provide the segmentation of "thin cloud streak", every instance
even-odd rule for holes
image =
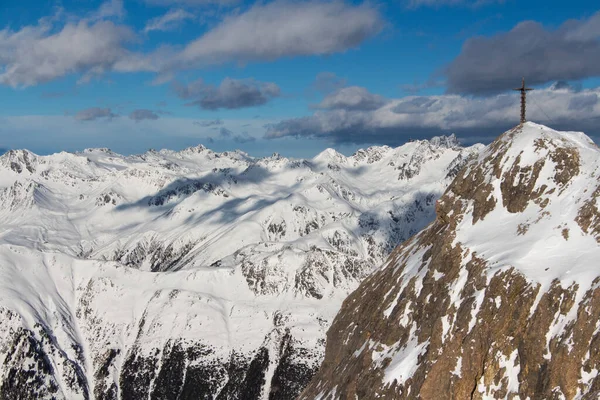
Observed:
[[[188,20],[192,20],[196,17],[191,13],[182,9],[174,9],[169,11],[161,17],[154,18],[148,21],[143,31],[146,33],[153,31],[165,31],[174,30],[178,28],[184,21]]]
[[[136,109],[129,114],[129,118],[137,122],[139,122],[145,120],[155,120],[159,119],[159,115],[155,112],[151,110],[145,109]]]
[[[123,0],[110,0],[101,4],[97,11],[93,13],[90,18],[92,20],[100,20],[110,18],[122,19],[126,16],[126,12],[124,7]]]
[[[78,112],[74,117],[77,121],[94,121],[100,119],[107,119],[109,120],[113,118],[118,117],[118,115],[113,113],[111,109],[109,108],[92,107],[92,108],[85,109]]]
[[[223,124],[223,121],[219,119],[215,119],[217,120],[208,120],[198,121],[194,121],[193,124],[202,127],[209,127],[218,126]]]

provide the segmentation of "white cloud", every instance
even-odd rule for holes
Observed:
[[[14,87],[23,87],[45,82],[73,73],[82,74],[88,78],[112,69],[117,63],[127,59],[130,55],[123,45],[134,40],[135,35],[128,27],[117,25],[110,21],[100,21],[93,23],[83,20],[76,23],[68,23],[55,34],[51,25],[42,22],[36,26],[29,26],[15,32],[5,29],[0,31],[0,83]]]
[[[454,132],[465,135],[496,136],[504,129],[517,124],[519,119],[519,95],[510,93],[483,98],[454,95],[424,96],[411,96],[398,99],[393,99],[376,109],[336,109],[315,112],[312,116],[285,120],[267,127],[266,138],[293,137],[326,138],[335,142],[399,144],[405,141],[407,137],[419,135],[430,136],[445,132]],[[569,88],[559,89],[551,88],[532,92],[528,96],[528,118],[534,121],[569,130],[583,130],[595,136],[598,132],[596,121],[600,118],[600,88],[576,91]]]
[[[377,109],[384,105],[387,101],[383,96],[370,93],[365,87],[352,86],[342,88],[326,96],[317,107],[324,109],[366,110],[372,110]]]
[[[148,21],[143,31],[146,33],[153,31],[165,31],[177,29],[185,20],[190,20],[195,18],[193,14],[185,10],[181,9],[171,9],[167,13],[160,17],[154,18]]]
[[[303,2],[277,1],[272,3],[255,5],[244,13],[231,15],[225,18],[222,23],[198,39],[190,43],[174,61],[171,67],[176,68],[231,62],[245,63],[244,62],[273,60],[278,58],[308,55],[321,55],[342,52],[358,46],[364,41],[380,32],[383,26],[383,20],[377,9],[368,4],[356,6],[345,4],[341,2]]]
[[[225,78],[219,86],[215,86],[206,84],[201,80],[193,82],[188,85],[184,85],[177,83],[174,84],[174,90],[180,98],[192,101],[187,105],[196,105],[203,109],[209,110],[226,109],[237,109],[258,106],[265,104],[272,99],[280,95],[280,87],[274,83],[268,82],[259,82],[253,79],[238,80],[229,78]]]
[[[444,69],[449,91],[454,93],[487,94],[513,88],[523,75],[529,84],[541,84],[558,80],[578,80],[600,76],[600,11],[589,18],[578,20],[568,20],[556,29],[550,29],[535,21],[525,21],[518,24],[510,31],[500,33],[490,37],[476,37],[468,39],[464,44],[460,54]]]
[[[26,26],[16,31],[6,28],[0,31],[0,84],[22,87],[43,83],[70,74],[81,74],[81,83],[108,71],[123,72],[151,71],[159,73],[152,83],[158,84],[169,81],[177,71],[230,62],[242,63],[272,60],[284,57],[333,54],[356,47],[382,30],[384,23],[378,10],[369,4],[353,5],[338,2],[296,2],[283,0],[253,6],[244,12],[234,11],[213,29],[180,50],[176,47],[163,45],[151,53],[135,53],[127,47],[138,39],[132,29],[111,20],[125,16],[122,0],[110,0],[86,18],[68,18],[66,24],[58,18],[44,18],[36,25]],[[185,10],[175,10],[147,23],[145,32],[170,29],[193,16]]]
[[[123,0],[110,0],[101,4],[98,10],[92,14],[90,19],[95,20],[99,20],[113,17],[119,19],[125,18],[126,13],[123,2]]]

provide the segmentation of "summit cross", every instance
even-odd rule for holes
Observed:
[[[527,91],[530,91],[535,89],[525,87],[525,80],[523,77],[522,82],[522,87],[513,89],[513,90],[522,92],[521,93],[521,110],[520,123],[523,124],[526,122],[526,95]]]

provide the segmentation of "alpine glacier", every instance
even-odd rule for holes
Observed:
[[[481,144],[461,149],[454,137],[441,137],[426,141],[414,141],[398,148],[372,147],[348,157],[329,149],[310,160],[293,160],[278,156],[255,159],[240,151],[217,153],[199,145],[179,152],[164,150],[126,157],[102,148],[40,157],[26,150],[11,150],[0,158],[0,399],[116,399],[292,399],[298,395],[314,374],[324,355],[325,333],[345,297],[388,256],[392,249],[435,219],[434,204],[465,163],[482,149]]]

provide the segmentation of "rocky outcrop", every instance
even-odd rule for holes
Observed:
[[[597,241],[599,150],[584,134],[559,132],[529,122],[504,134],[488,147],[481,156],[464,167],[437,204],[435,221],[424,230],[394,250],[384,266],[367,278],[345,301],[328,332],[325,359],[319,371],[299,398],[304,399],[481,399],[485,398],[576,399],[597,398],[600,393],[600,328],[600,273],[596,268],[600,250]]]
[[[10,168],[10,170],[18,174],[27,173],[31,174],[35,172],[36,168],[39,163],[38,157],[32,153],[26,150],[10,150],[0,156],[0,165]]]

